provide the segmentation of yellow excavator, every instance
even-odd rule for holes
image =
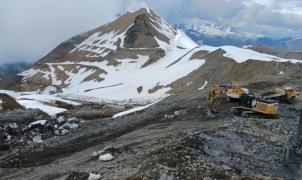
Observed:
[[[249,89],[239,86],[239,84],[235,81],[233,81],[229,84],[231,85],[226,86],[222,86],[220,87],[225,87],[226,89],[226,94],[228,98],[233,100],[237,100],[239,99],[241,95],[245,94],[249,94]]]
[[[210,88],[209,93],[208,102],[208,106],[210,113],[215,112],[214,108],[215,106],[217,96],[221,94],[226,94],[228,98],[237,99],[238,105],[238,106],[232,108],[231,110],[233,114],[240,115],[246,118],[250,116],[248,115],[255,114],[259,114],[274,117],[278,116],[278,110],[279,104],[273,101],[266,100],[262,100],[258,99],[255,95],[252,95],[248,94],[248,90],[239,86],[235,83],[234,82],[229,86],[217,86],[217,85]]]
[[[245,94],[241,96],[239,102],[239,106],[231,108],[231,112],[235,115],[240,115],[245,118],[248,118],[250,115],[255,114],[264,115],[268,117],[272,117],[274,118],[278,117],[278,112],[279,104],[274,101],[268,100],[263,100],[259,99],[254,95],[249,94]]]
[[[211,87],[209,91],[208,103],[208,107],[212,112],[214,109],[214,108],[217,96],[223,94],[225,94],[228,100],[234,101],[238,101],[243,94],[249,94],[249,90],[245,88],[239,86],[237,82],[234,81],[229,84],[231,85],[216,85]]]
[[[269,100],[273,99],[274,100],[278,100],[282,102],[290,103],[292,104],[296,102],[296,100],[299,96],[299,92],[293,88],[291,87],[285,87],[281,88],[277,88],[270,92],[267,92],[262,95],[262,98],[265,100]]]

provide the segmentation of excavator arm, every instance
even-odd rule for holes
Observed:
[[[209,91],[209,93],[207,107],[210,111],[214,111],[215,103],[216,103],[216,99],[218,95],[225,94],[228,98],[233,99],[238,99],[244,94],[248,94],[249,92],[249,90],[245,88],[240,87],[237,82],[233,81],[228,85],[216,85],[211,87]]]
[[[211,112],[214,108],[217,96],[220,94],[225,94],[227,90],[225,89],[221,89],[220,90],[221,86],[214,86],[210,88],[208,100],[208,107]]]

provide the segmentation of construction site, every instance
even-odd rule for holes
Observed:
[[[144,179],[205,179],[256,179],[293,179],[300,180],[300,169],[302,146],[301,136],[302,132],[301,104],[298,92],[301,89],[290,88],[290,84],[281,87],[260,82],[248,84],[244,86],[234,82],[223,85],[214,85],[206,91],[195,91],[173,95],[145,109],[128,115],[115,118],[92,116],[84,119],[79,116],[78,128],[63,136],[54,136],[49,132],[49,139],[42,144],[24,143],[24,137],[18,136],[18,127],[9,129],[15,131],[14,144],[10,144],[9,150],[1,151],[0,170],[1,179],[81,179],[85,179],[92,173],[100,175],[101,179],[127,179],[131,180]],[[79,111],[84,108],[87,113],[95,111],[95,105],[91,104],[91,110],[87,104],[76,108],[71,108],[68,112]],[[99,162],[98,154],[109,154],[113,156],[107,161]],[[46,133],[50,126],[56,126],[50,123],[47,127],[39,126],[35,127]],[[2,128],[13,122],[10,120],[2,123]],[[20,128],[22,123],[30,123],[14,120]],[[67,112],[61,115],[67,118],[71,114]],[[108,108],[98,110],[109,113]],[[21,111],[19,109],[19,116],[23,116]],[[117,106],[111,108],[117,111]],[[23,138],[22,144],[19,138]]]
[[[302,180],[302,105],[300,93],[302,89],[302,53],[287,49],[275,49],[253,41],[247,41],[243,44],[229,44],[229,40],[242,40],[242,34],[231,32],[232,28],[215,27],[211,22],[206,28],[211,34],[222,33],[222,35],[211,40],[221,42],[227,33],[231,37],[221,46],[203,44],[206,36],[196,40],[197,31],[193,30],[184,32],[174,24],[170,25],[165,19],[146,6],[132,11],[126,11],[115,16],[115,20],[76,35],[66,40],[60,39],[60,44],[30,67],[0,81],[0,180],[7,180],[175,180]],[[250,6],[250,4],[222,0],[206,7],[213,6],[216,12],[218,4]],[[42,21],[39,27],[50,24],[58,30],[63,25],[76,20],[70,20],[66,23],[57,23],[59,15],[54,24]],[[169,10],[177,17],[183,15],[169,6]],[[72,17],[82,11],[82,7],[67,16]],[[98,20],[99,16],[91,15],[87,21]],[[260,8],[258,3],[249,16],[254,17],[254,10]],[[80,30],[76,29],[65,34],[72,35]],[[100,5],[95,5],[97,12],[102,12]],[[165,2],[175,3],[176,1],[160,1],[160,6]],[[299,40],[290,43],[297,46]],[[72,8],[67,2],[66,10]],[[101,17],[110,17],[105,12]],[[50,35],[44,32],[43,37]],[[190,13],[190,19],[195,17]]]

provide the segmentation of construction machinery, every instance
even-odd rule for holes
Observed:
[[[254,95],[249,94],[245,94],[240,97],[240,98],[238,107],[234,107],[231,109],[232,113],[236,115],[240,115],[245,118],[248,118],[250,115],[255,114],[264,115],[268,117],[274,117],[272,118],[278,117],[278,112],[279,104],[274,101],[270,100],[263,100],[259,99]]]
[[[234,81],[229,84],[231,85],[216,85],[211,87],[209,91],[209,94],[207,107],[209,108],[210,112],[214,112],[215,111],[214,109],[217,97],[217,96],[222,94],[226,95],[228,101],[238,101],[243,94],[248,94],[249,92],[249,90],[245,88],[240,87],[237,82]]]
[[[299,96],[299,92],[294,89],[295,88],[289,87],[285,87],[283,88],[277,88],[270,92],[264,93],[262,98],[265,100],[271,99],[278,100],[284,102],[293,104]]]
[[[229,99],[233,100],[237,100],[239,99],[241,95],[245,94],[249,94],[249,90],[246,88],[244,88],[238,85],[238,83],[234,81],[232,81],[229,86],[221,86],[226,88],[226,94]]]
[[[222,89],[218,86],[214,86],[210,88],[209,93],[208,100],[208,104],[207,104],[209,109],[211,112],[214,111],[214,108],[217,96],[221,94],[225,94],[226,93],[226,89]]]
[[[223,86],[217,85],[210,88],[209,92],[208,103],[208,107],[210,111],[211,112],[215,112],[214,108],[215,108],[216,99],[218,95],[223,94],[227,95],[228,98],[235,99],[238,104],[238,106],[232,108],[232,109],[233,114],[239,114],[243,117],[249,117],[249,115],[254,114],[259,114],[274,117],[278,116],[278,110],[279,104],[273,101],[269,100],[263,100],[259,99],[254,95],[248,94],[248,89],[242,88],[233,82],[230,86]]]
[[[209,91],[208,103],[208,107],[210,111],[214,111],[214,108],[217,96],[221,94],[225,94],[226,95],[228,100],[234,101],[239,100],[242,95],[244,94],[248,94],[249,92],[249,90],[245,88],[239,86],[238,83],[233,81],[230,85],[216,85],[211,87]]]

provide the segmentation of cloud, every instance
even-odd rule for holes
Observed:
[[[286,36],[301,36],[302,32],[300,28],[302,24],[302,16],[300,15],[301,11],[296,10],[302,8],[302,3],[294,0],[292,1],[261,0],[252,0],[244,2],[245,7],[238,11],[236,16],[235,16],[227,20],[232,24],[237,24],[238,28],[239,27],[246,30],[251,30],[255,32],[261,33],[267,36],[277,37]]]
[[[92,0],[38,0],[2,0],[0,3],[0,22],[1,26],[0,31],[0,63],[15,61],[30,60],[35,61],[48,53],[61,42],[76,34],[80,33],[99,26],[108,21],[112,20],[116,14],[121,10],[121,4],[114,1]]]
[[[65,40],[74,35],[99,26],[113,19],[115,14],[135,9],[144,6],[144,0],[42,0],[1,0],[0,5],[0,63],[7,61],[30,60],[35,61],[45,55],[60,43]],[[148,0],[148,6],[162,16],[172,24],[176,23],[200,20],[204,19],[208,20],[221,21],[251,34],[262,34],[273,37],[298,36],[302,36],[302,1],[298,0]]]
[[[230,24],[236,28],[251,34],[262,34],[270,37],[277,38],[287,36],[301,36],[302,32],[301,28],[302,24],[302,0],[210,0],[153,0],[149,2],[149,6],[164,17],[171,23],[175,23],[192,21],[197,19],[202,20],[208,20],[221,21],[226,24]],[[131,1],[139,4],[139,0]]]

